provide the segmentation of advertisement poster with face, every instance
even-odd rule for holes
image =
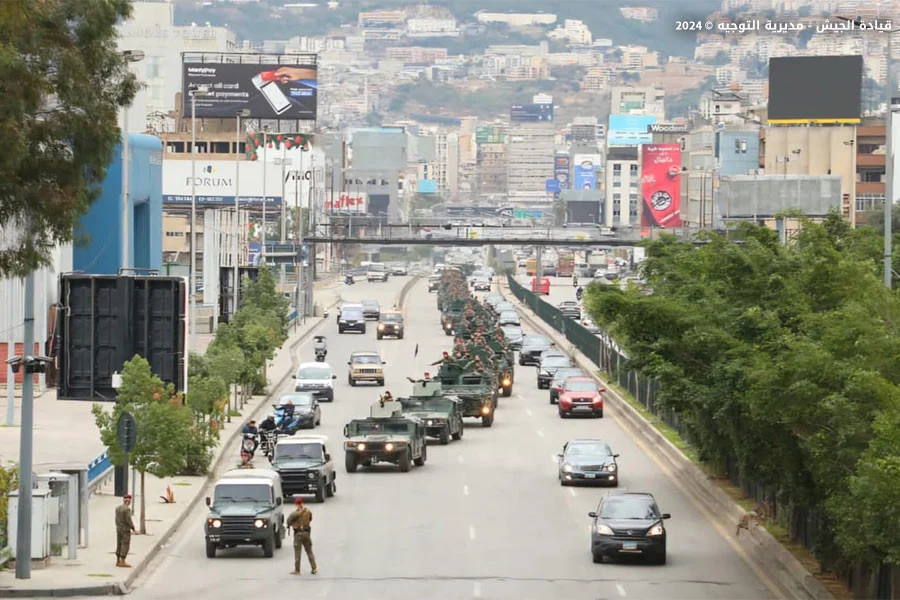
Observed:
[[[673,228],[681,226],[680,205],[681,148],[679,144],[652,144],[642,146],[641,157],[642,170],[641,181],[643,204],[641,223],[643,228],[657,227],[662,228]]]

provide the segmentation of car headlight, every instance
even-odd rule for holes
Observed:
[[[511,385],[511,380],[509,377],[505,377],[502,382],[503,386],[507,386]]]
[[[660,536],[664,533],[663,524],[659,523],[650,528],[651,529],[647,532],[647,536]]]
[[[574,470],[571,464],[565,464],[563,467],[563,471],[569,473],[570,473]]]
[[[385,446],[385,450],[389,452],[394,450],[394,444],[392,443],[386,443]]]
[[[385,326],[383,324],[379,324],[378,326],[378,330],[384,330]]]
[[[611,528],[603,524],[598,524],[596,528],[596,532],[601,535],[614,535],[614,534]]]
[[[208,519],[208,525],[209,525],[213,528],[220,528],[222,523],[220,519],[216,519],[210,518],[212,519]]]
[[[428,420],[426,424],[428,425],[426,426],[431,426],[435,423],[434,422],[433,420]]]
[[[491,411],[491,408],[488,406],[483,406],[482,411],[481,411],[483,415],[489,415]]]
[[[364,443],[359,443],[357,446],[357,450],[360,451],[365,451],[366,447],[366,444]]]
[[[265,527],[267,524],[267,520],[263,519],[258,519],[254,521],[254,526],[259,529]]]
[[[317,473],[313,472],[309,472],[311,473],[308,473],[308,479],[312,480],[317,478]]]
[[[615,464],[610,464],[605,467],[605,470],[609,472],[613,472],[616,471],[617,468]]]

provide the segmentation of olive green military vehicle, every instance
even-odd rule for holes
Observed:
[[[412,389],[409,397],[398,399],[403,408],[403,414],[415,416],[425,423],[427,437],[438,438],[442,445],[449,444],[450,440],[460,440],[463,435],[463,424],[460,406],[462,402],[459,398],[443,394],[440,381],[428,379],[421,379],[417,381],[412,379]]]
[[[215,484],[212,498],[206,497],[206,503],[209,508],[205,528],[206,557],[215,558],[217,550],[244,545],[261,546],[266,559],[273,557],[275,549],[281,548],[286,534],[281,479],[277,472],[267,469],[237,469],[226,473]]]
[[[355,473],[358,466],[370,467],[378,463],[390,463],[398,465],[401,472],[409,472],[412,464],[423,466],[427,460],[426,437],[426,424],[413,415],[404,415],[402,405],[395,401],[386,402],[378,401],[372,405],[369,418],[350,421],[344,428],[345,444],[345,465],[347,473]]]
[[[481,419],[483,427],[491,427],[494,420],[494,412],[497,406],[497,399],[498,389],[495,384],[496,375],[490,372],[482,372],[468,371],[456,364],[446,365],[441,366],[437,379],[441,383],[442,393],[458,397],[461,401],[459,408],[463,417],[472,417]]]

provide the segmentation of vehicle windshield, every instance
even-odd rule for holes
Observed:
[[[361,308],[354,308],[350,309],[346,309],[342,310],[341,314],[342,318],[349,320],[354,320],[352,319],[361,320],[363,317],[363,312]]]
[[[600,442],[579,442],[575,443],[570,443],[567,449],[566,456],[588,456],[592,457],[611,456],[612,452],[607,444]]]
[[[363,308],[378,308],[379,304],[375,301],[364,301],[362,304]]]
[[[291,394],[289,395],[282,396],[279,402],[280,405],[286,405],[291,401],[296,406],[311,406],[313,402],[313,397],[309,394]]]
[[[371,271],[383,272],[385,270],[385,266],[382,264],[372,264],[367,268]]]
[[[516,326],[507,326],[502,328],[505,335],[509,337],[522,337],[522,333],[521,329]]]
[[[560,367],[569,366],[570,364],[568,357],[564,356],[560,356],[552,355],[554,356],[543,357],[541,364],[542,368],[556,368]]]
[[[559,368],[554,374],[554,382],[561,383],[565,382],[566,378],[577,376],[583,376],[585,375],[584,371],[578,368]]]
[[[311,366],[309,367],[303,367],[298,369],[296,378],[299,380],[321,380],[330,379],[332,375],[330,368],[324,367],[315,367]]]
[[[275,453],[276,458],[293,459],[321,459],[323,455],[321,444],[315,443],[306,443],[304,444],[276,444]]]
[[[216,485],[214,493],[214,504],[234,502],[254,502],[270,504],[272,495],[270,486],[264,484],[252,483],[247,483],[229,482]]]
[[[361,435],[376,434],[407,434],[410,430],[410,424],[406,423],[398,423],[362,422],[356,422],[355,426],[357,433]]]
[[[379,356],[375,355],[356,355],[358,356],[353,356],[351,360],[355,364],[380,364],[381,360]]]
[[[643,498],[619,497],[610,497],[605,500],[599,513],[599,516],[604,519],[647,520],[658,519],[659,515],[654,505],[649,499]]]
[[[537,336],[525,335],[523,342],[523,346],[533,348],[550,348],[550,343],[548,339],[542,336]]]
[[[382,322],[386,322],[397,323],[402,322],[402,316],[398,314],[386,314],[381,317]]]
[[[565,391],[584,392],[595,392],[599,391],[599,388],[595,382],[587,381],[574,381],[565,383]]]
[[[400,400],[405,409],[409,409],[413,411],[428,412],[451,412],[453,403],[449,400],[444,398],[431,398],[423,399],[412,397],[411,398]]]

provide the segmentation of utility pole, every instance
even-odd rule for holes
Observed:
[[[33,357],[34,347],[34,314],[35,286],[34,273],[30,272],[25,279],[24,302],[24,332],[22,361],[18,366],[23,372],[19,469],[19,481],[15,567],[17,579],[31,579],[32,510],[33,432],[33,387],[35,362]]]
[[[237,311],[239,306],[240,288],[241,281],[239,272],[240,256],[240,228],[239,179],[241,158],[240,153],[240,146],[242,134],[241,129],[241,117],[249,117],[250,113],[249,109],[242,109],[237,112],[236,117],[236,153],[237,157],[235,183],[235,196],[234,239],[233,292],[233,296],[232,317]]]
[[[893,92],[894,88],[892,76],[892,47],[890,34],[887,34],[887,76],[885,88],[886,102],[886,174],[884,212],[884,245],[885,249],[884,260],[884,283],[890,290],[892,286],[892,209],[894,201],[893,190],[893,164],[894,160],[892,144],[892,128],[894,105]]]
[[[268,125],[263,128],[264,137],[263,144],[263,199],[262,210],[262,232],[261,236],[262,244],[261,254],[262,258],[262,264],[266,264],[267,248],[266,249],[267,237],[266,229],[267,225],[267,205],[266,182],[267,159]]]
[[[191,197],[190,248],[189,297],[190,301],[189,312],[190,325],[189,332],[189,349],[194,347],[196,328],[196,95],[198,90],[190,90],[191,100]]]
[[[124,106],[123,116],[122,177],[122,232],[121,267],[128,270],[134,266],[131,257],[131,239],[130,212],[131,208],[129,192],[130,192],[130,168],[131,164],[130,153],[129,110],[131,106]],[[126,61],[131,63],[143,60],[144,56],[144,51],[127,51],[121,53]]]

